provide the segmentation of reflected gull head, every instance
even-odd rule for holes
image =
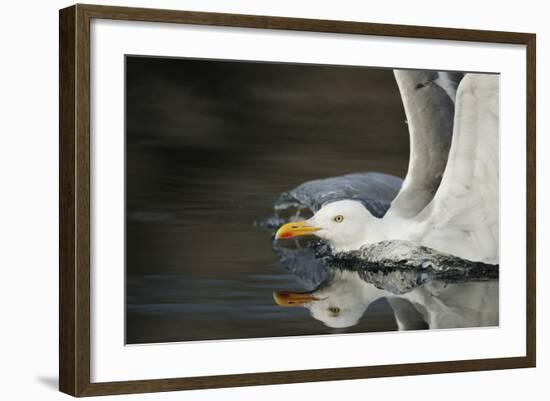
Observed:
[[[274,293],[275,302],[280,306],[293,307],[303,307],[308,308],[312,317],[322,322],[327,326],[333,328],[343,328],[356,325],[372,302],[384,296],[385,292],[361,280],[356,272],[345,270],[333,270],[329,279],[316,289],[310,292],[278,292]]]

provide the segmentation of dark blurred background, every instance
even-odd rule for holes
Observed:
[[[280,193],[309,180],[354,172],[377,171],[404,177],[408,162],[408,133],[402,104],[392,70],[355,67],[142,57],[126,56],[126,342],[131,343],[262,337],[331,333],[336,332],[313,319],[305,309],[279,308],[272,300],[273,290],[304,290],[303,286],[280,266],[271,248],[271,234],[254,224],[272,214],[272,205]],[[345,332],[392,330],[396,328],[393,314],[384,300],[372,305],[359,323]]]

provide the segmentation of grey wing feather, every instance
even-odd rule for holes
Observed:
[[[401,95],[409,128],[410,142],[410,153],[408,171],[401,190],[393,202],[388,213],[399,217],[410,218],[416,216],[431,201],[439,186],[447,161],[452,139],[455,100],[457,88],[463,76],[462,73],[430,71],[403,70],[393,70]]]
[[[340,176],[308,181],[289,191],[282,194],[275,204],[275,210],[279,213],[283,211],[295,210],[299,217],[300,209],[309,214],[314,213],[326,204],[345,199],[354,199],[362,202],[374,216],[381,217],[386,213],[392,201],[400,190],[403,180],[395,176],[379,173],[369,172],[367,173],[357,173]]]

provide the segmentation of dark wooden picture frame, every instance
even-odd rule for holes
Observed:
[[[60,110],[60,282],[59,305],[60,310],[59,343],[60,358],[59,387],[62,392],[75,396],[85,396],[273,384],[456,372],[535,367],[536,361],[536,325],[535,208],[536,204],[535,171],[535,98],[535,34],[335,21],[133,8],[87,5],[79,4],[60,10]],[[163,379],[91,383],[90,373],[90,172],[90,23],[93,18],[104,19],[175,23],[250,28],[262,28],[286,30],[465,41],[517,44],[526,46],[527,96],[527,163],[526,292],[526,356],[518,357],[340,368]]]

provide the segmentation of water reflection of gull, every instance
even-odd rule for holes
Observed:
[[[273,295],[278,305],[294,307],[300,306],[309,309],[311,316],[332,328],[343,328],[356,325],[370,305],[381,298],[386,298],[393,310],[399,330],[412,330],[424,328],[437,329],[448,328],[498,326],[498,280],[479,280],[471,281],[464,275],[455,276],[432,271],[390,271],[377,277],[376,285],[369,281],[369,275],[360,270],[331,269],[328,279],[311,292],[278,292]],[[410,285],[396,291],[396,281]],[[405,274],[409,276],[406,280],[401,274]]]
[[[365,245],[387,240],[406,240],[471,260],[497,264],[498,258],[498,76],[483,74],[467,74],[462,80],[460,74],[441,73],[426,71],[405,71],[396,70],[395,74],[404,105],[410,131],[411,153],[407,176],[399,193],[383,218],[378,218],[355,198],[326,203],[308,220],[291,222],[280,227],[276,234],[277,239],[314,235],[327,241],[334,252],[345,252],[359,249]]]

